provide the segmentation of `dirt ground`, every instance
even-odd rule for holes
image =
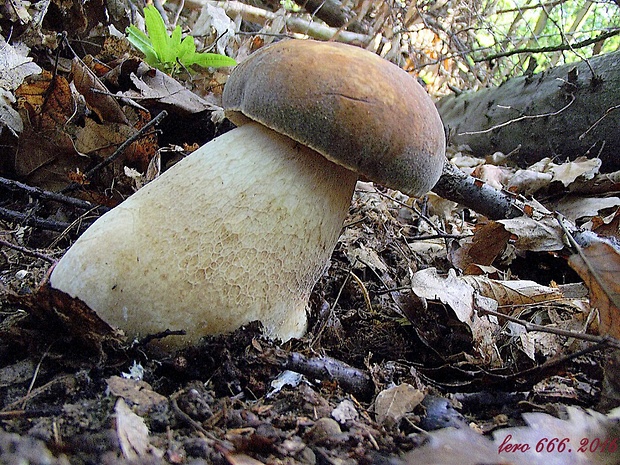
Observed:
[[[469,428],[488,433],[500,427],[520,425],[522,412],[539,411],[560,414],[568,405],[593,406],[599,402],[603,373],[600,353],[589,353],[546,366],[543,359],[529,360],[513,339],[500,331],[493,335],[503,364],[492,368],[476,351],[471,331],[440,302],[422,309],[406,285],[411,269],[448,266],[438,253],[434,259],[415,253],[404,238],[416,236],[418,227],[410,207],[385,193],[362,189],[357,191],[345,229],[328,270],[314,290],[311,301],[311,328],[306,337],[280,346],[262,338],[258,325],[207,340],[201,345],[173,354],[163,352],[147,340],[133,342],[89,328],[77,328],[41,303],[59,298],[35,292],[50,263],[8,247],[2,253],[2,336],[0,346],[0,423],[4,432],[0,437],[0,462],[5,463],[63,463],[308,463],[389,463],[425,442],[425,432],[448,426]],[[377,421],[377,395],[386,388],[407,385],[420,397],[402,415]],[[559,262],[536,259],[522,261],[522,273],[555,279],[570,272]],[[58,234],[27,228],[28,244],[49,243]],[[62,250],[33,248],[40,254],[56,258]],[[121,426],[123,418],[139,425]]]

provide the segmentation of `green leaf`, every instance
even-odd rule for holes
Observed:
[[[196,54],[196,49],[193,37],[191,36],[186,36],[181,43],[178,49],[178,58],[180,62],[187,66],[191,65],[193,63],[187,63],[186,60]]]
[[[167,62],[172,54],[170,50],[170,37],[166,29],[165,24],[161,16],[155,7],[151,5],[144,8],[145,23],[147,31],[153,47],[158,57],[159,61],[163,62]]]
[[[131,44],[143,53],[148,64],[171,74],[176,73],[181,66],[186,68],[196,64],[203,67],[211,67],[236,66],[236,60],[222,55],[209,53],[197,53],[193,36],[187,36],[182,39],[182,31],[178,25],[170,35],[167,31],[164,21],[157,9],[151,5],[144,8],[145,23],[148,35],[143,32],[133,25],[129,26],[126,30],[127,36]]]
[[[134,25],[130,25],[126,30],[127,36],[130,43],[145,55],[146,63],[152,64],[158,62],[157,54],[152,45],[150,38],[143,32]]]
[[[218,54],[210,53],[197,53],[194,57],[192,64],[196,64],[203,67],[212,67],[216,68],[230,66],[234,66],[237,64],[235,60],[227,56]]]

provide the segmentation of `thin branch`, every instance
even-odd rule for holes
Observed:
[[[29,255],[41,259],[50,263],[54,263],[56,260],[49,256],[41,253],[35,250],[29,249],[9,242],[4,240],[0,239],[0,246],[6,247],[15,250],[24,254]]]
[[[51,200],[73,206],[79,208],[89,210],[94,208],[98,208],[106,211],[110,208],[103,206],[98,206],[87,201],[68,196],[55,192],[44,190],[40,188],[27,185],[20,182],[2,177],[0,177],[0,185],[12,190],[19,190],[35,197],[47,200]]]
[[[608,108],[602,116],[596,121],[583,133],[579,136],[579,140],[581,140],[605,118],[613,111],[620,109],[620,105],[615,105],[615,106]]]
[[[516,54],[531,53],[540,53],[561,51],[565,51],[585,47],[594,44],[598,42],[620,34],[620,28],[618,28],[601,34],[595,37],[573,44],[569,44],[567,43],[544,47],[527,47],[494,54],[479,58],[474,58],[473,62],[485,62],[494,60],[499,58],[511,56]]]
[[[615,348],[620,349],[620,340],[618,340],[609,336],[600,336],[576,332],[553,327],[543,326],[531,323],[518,318],[507,315],[503,313],[490,310],[484,310],[480,313],[496,316],[496,317],[505,319],[523,326],[527,332],[535,331],[548,333],[587,341],[599,344],[604,344]]]
[[[17,212],[1,207],[0,208],[0,219],[11,222],[16,222],[21,224],[51,231],[62,232],[71,226],[71,223],[60,222],[41,218],[33,215]]]
[[[134,142],[145,135],[146,132],[152,127],[157,124],[169,114],[164,110],[156,116],[143,127],[119,146],[117,150],[110,156],[101,162],[83,175],[86,180],[92,179],[93,175],[112,163],[123,154],[128,147]],[[82,184],[74,182],[69,185],[60,191],[62,193],[70,192],[79,188]]]

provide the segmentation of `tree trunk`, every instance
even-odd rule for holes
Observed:
[[[477,156],[490,155],[497,151],[507,154],[520,165],[527,165],[546,157],[554,157],[561,161],[568,158],[573,159],[579,156],[601,157],[604,171],[620,171],[620,51],[591,58],[588,63],[584,61],[557,67],[542,73],[510,79],[498,87],[448,96],[439,101],[438,108],[448,132],[451,144],[467,144]]]

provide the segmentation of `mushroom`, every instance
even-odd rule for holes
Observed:
[[[105,321],[133,338],[168,330],[185,330],[185,336],[163,340],[169,347],[193,344],[204,335],[228,332],[257,319],[262,322],[267,336],[285,341],[303,335],[307,325],[306,306],[312,289],[324,271],[339,236],[359,176],[415,196],[432,189],[443,169],[445,146],[443,125],[431,100],[412,75],[372,53],[350,45],[291,39],[258,50],[233,70],[222,94],[226,114],[238,127],[209,142],[97,220],[62,257],[51,273],[49,285],[83,301]]]

